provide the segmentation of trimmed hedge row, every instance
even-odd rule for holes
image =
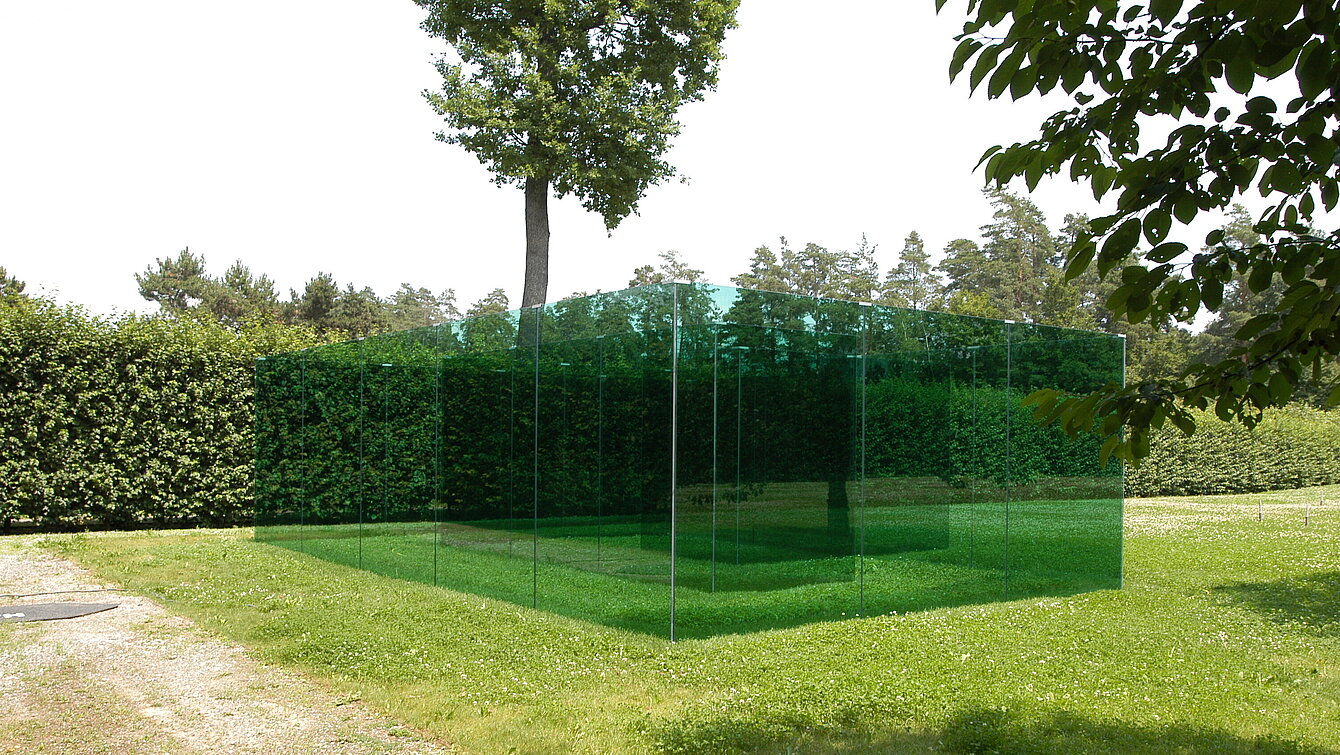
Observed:
[[[261,324],[236,333],[209,323],[130,315],[108,319],[91,316],[80,308],[58,306],[39,298],[0,302],[0,524],[7,530],[14,520],[31,520],[45,527],[86,526],[120,527],[185,521],[216,525],[240,523],[250,519],[253,435],[253,361],[259,355],[309,346],[317,339],[309,329]]]
[[[1152,437],[1150,454],[1139,467],[1127,467],[1127,495],[1137,497],[1167,495],[1195,495],[1255,492],[1340,483],[1340,411],[1328,411],[1297,405],[1267,413],[1262,423],[1250,431],[1240,425],[1221,422],[1210,411],[1198,415],[1196,432],[1190,439],[1168,426]]]
[[[234,332],[211,323],[136,316],[97,318],[76,307],[61,307],[36,298],[0,302],[0,525],[7,529],[16,520],[31,520],[44,527],[79,526],[122,527],[186,522],[216,525],[246,523],[252,514],[254,392],[253,367],[256,356],[304,348],[320,340],[310,329],[261,324]],[[1193,439],[1167,429],[1156,436],[1145,464],[1127,471],[1127,495],[1137,496],[1247,492],[1340,482],[1340,413],[1297,407],[1270,413],[1254,432],[1204,416]],[[936,450],[936,470],[957,468],[965,458],[980,459],[986,477],[995,475],[990,445],[1004,440],[978,426],[998,427],[1006,406],[984,390],[968,422],[961,396],[940,395],[935,388],[891,380],[870,389],[870,462],[878,475],[922,475],[927,449]],[[1028,410],[1017,409],[1015,448],[1038,449],[1038,460],[1024,454],[1016,459],[1011,477],[1077,474],[1093,462],[1075,454],[1091,444],[1053,448],[1054,436],[1024,422]],[[903,434],[882,432],[879,428],[908,427],[907,407],[937,406],[945,416],[928,431],[946,434],[909,447]]]

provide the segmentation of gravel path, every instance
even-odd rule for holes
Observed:
[[[303,676],[260,663],[247,655],[242,647],[224,642],[148,599],[125,592],[94,592],[0,599],[5,606],[43,602],[115,602],[117,609],[69,620],[0,625],[0,753],[236,753],[446,753],[454,750],[426,741],[355,701],[343,700]],[[0,595],[105,587],[78,565],[28,548],[0,547]]]

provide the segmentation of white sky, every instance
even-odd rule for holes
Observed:
[[[138,296],[133,274],[189,245],[219,275],[235,258],[273,278],[284,296],[321,270],[386,295],[402,281],[434,289],[455,288],[463,307],[499,285],[519,302],[524,239],[521,190],[495,187],[473,155],[433,139],[441,123],[419,94],[439,81],[430,61],[442,47],[418,28],[422,12],[408,0],[235,0],[224,4],[179,0],[3,0],[0,4],[0,264],[38,291],[100,311],[154,308]],[[692,180],[651,188],[635,215],[608,237],[598,216],[584,211],[573,197],[551,203],[551,300],[576,290],[622,289],[633,268],[672,248],[719,284],[745,269],[753,249],[785,235],[793,244],[851,248],[866,234],[878,246],[882,269],[892,265],[908,231],[919,230],[933,252],[991,220],[973,167],[984,148],[1032,138],[1044,117],[1068,104],[1064,98],[989,101],[947,81],[947,65],[965,3],[952,1],[937,19],[932,0],[743,0],[737,29],[729,34],[719,89],[681,112],[685,129],[667,158]],[[1097,212],[1086,189],[1055,179],[1032,195],[1055,226],[1067,211]],[[1195,246],[1213,220],[1181,239]]]

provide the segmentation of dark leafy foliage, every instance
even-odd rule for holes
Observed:
[[[1126,387],[1113,384],[1087,398],[1042,391],[1032,397],[1041,419],[1108,436],[1106,451],[1133,460],[1149,454],[1150,434],[1169,422],[1186,433],[1194,432],[1198,408],[1251,427],[1259,422],[1264,408],[1286,404],[1304,379],[1319,380],[1340,353],[1340,232],[1315,231],[1311,226],[1318,209],[1334,210],[1340,202],[1340,142],[1335,119],[1340,99],[1340,12],[1331,0],[1155,0],[1147,4],[1121,0],[968,0],[969,16],[950,66],[951,77],[966,73],[973,90],[984,86],[988,97],[1018,97],[1060,89],[1074,96],[1077,106],[1049,117],[1036,141],[989,149],[983,157],[987,180],[1002,185],[1021,177],[1031,189],[1045,176],[1062,173],[1091,185],[1096,198],[1116,194],[1116,209],[1075,237],[1068,253],[1068,276],[1077,277],[1092,265],[1120,281],[1106,304],[1132,324],[1168,316],[1189,323],[1202,308],[1217,311],[1234,276],[1242,276],[1253,294],[1283,283],[1278,301],[1243,324],[1233,335],[1237,345],[1219,362],[1188,365],[1178,376]],[[1168,238],[1174,223],[1187,224],[1203,212],[1222,209],[1250,190],[1274,202],[1253,227],[1262,239],[1250,245],[1225,244],[1223,232],[1211,232],[1199,254]],[[1281,103],[1259,91],[1265,82],[1283,77],[1296,87],[1298,96]],[[1173,127],[1163,147],[1142,146],[1141,129],[1161,121]],[[1330,387],[1329,403],[1340,403],[1340,386]]]
[[[1239,423],[1222,422],[1206,411],[1197,418],[1198,430],[1191,440],[1171,426],[1153,434],[1149,457],[1141,466],[1127,470],[1127,493],[1134,496],[1197,495],[1268,491],[1340,483],[1340,414],[1299,406],[1268,410],[1260,423],[1250,431]]]
[[[165,524],[184,521],[218,524],[242,522],[250,516],[252,448],[252,364],[258,355],[311,345],[317,339],[309,329],[255,325],[236,332],[212,324],[131,316],[113,320],[94,318],[77,308],[56,306],[41,299],[21,298],[0,303],[0,519],[6,527],[19,518],[50,526]]]

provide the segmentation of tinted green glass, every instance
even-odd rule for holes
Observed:
[[[1120,587],[1121,579],[1122,478],[1120,465],[1114,464],[1105,469],[1098,463],[1099,439],[1086,435],[1071,439],[1056,428],[1043,428],[1027,420],[1027,411],[1018,411],[1021,421],[1016,421],[1011,438],[1014,485],[1007,537],[1011,545],[1008,595],[1018,597]],[[1012,396],[1017,401],[1038,388],[1056,388],[1075,393],[1087,393],[1110,382],[1121,383],[1122,340],[1039,326],[1020,324],[1012,327],[1010,363]]]
[[[256,537],[346,564],[659,636],[692,638],[888,612],[1120,586],[1121,573],[1121,468],[1099,466],[1096,441],[1038,427],[1021,401],[1039,387],[1082,393],[1123,378],[1122,340],[1099,334],[716,286],[675,284],[648,286],[268,358],[257,363]]]
[[[676,637],[689,638],[854,616],[859,609],[859,516],[861,508],[859,469],[861,306],[852,303],[706,286],[684,286],[680,288],[681,325],[679,329],[676,596]]]
[[[673,288],[661,286],[562,301],[544,308],[539,371],[539,460],[537,534],[537,607],[636,631],[669,634],[671,562],[669,547],[671,476],[672,340]]]
[[[361,341],[361,456],[362,462],[361,567],[396,577],[430,583],[434,582],[436,481],[435,453],[437,445],[437,328],[425,328]]]
[[[439,429],[440,507],[437,512],[436,575],[438,584],[528,606],[534,603],[536,580],[534,494],[535,391],[537,320],[515,311],[482,316],[471,320],[442,326],[438,420]]]
[[[312,348],[305,352],[303,441],[304,465],[304,537],[306,550],[313,555],[357,567],[362,567],[360,555],[360,511],[363,501],[361,443],[360,429],[363,419],[360,413],[362,385],[361,341]]]
[[[302,424],[303,354],[299,353],[272,356],[258,360],[255,368],[256,444],[254,495],[256,539],[296,548],[301,548],[301,508],[303,479]]]

